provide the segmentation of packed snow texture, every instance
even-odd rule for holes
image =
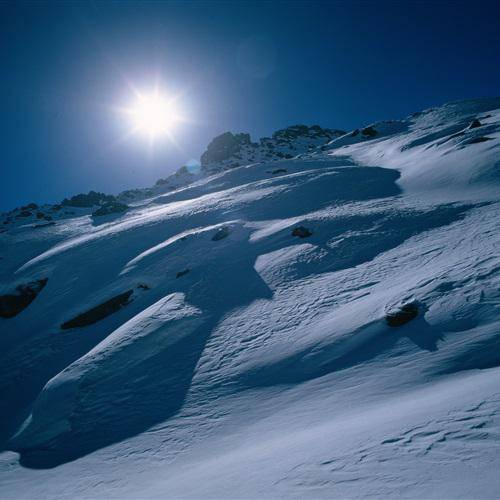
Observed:
[[[128,209],[96,220],[84,207],[51,219],[41,227],[19,211],[7,214],[0,238],[0,300],[7,304],[29,284],[47,280],[13,317],[0,317],[0,498],[276,498],[367,497],[388,498],[498,498],[500,493],[500,236],[500,98],[453,103],[418,113],[403,120],[379,122],[348,133],[291,128],[282,141],[287,153],[267,157],[244,136],[236,158],[226,157],[220,164],[205,162],[196,174],[183,170],[149,190],[140,190],[117,198],[133,202]]]

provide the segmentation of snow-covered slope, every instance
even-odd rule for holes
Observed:
[[[219,164],[204,159],[200,173],[180,172],[177,185],[134,194],[128,209],[102,217],[91,216],[88,210],[55,219],[47,226],[9,222],[0,237],[0,443],[0,497],[234,498],[329,497],[494,498],[500,492],[500,266],[498,225],[500,213],[500,98],[454,103],[412,115],[404,120],[376,123],[352,132],[305,141],[303,132],[287,139],[292,158],[276,155],[251,157],[232,150]]]

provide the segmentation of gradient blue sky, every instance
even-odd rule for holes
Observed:
[[[356,2],[198,2],[38,2],[0,2],[0,36],[1,162],[0,211],[28,202],[55,202],[69,195],[93,189],[113,193],[128,188],[146,186],[194,158],[198,158],[212,137],[224,131],[249,131],[255,139],[291,124],[302,123],[349,129],[380,119],[399,118],[417,110],[458,99],[500,95],[500,57],[499,3],[482,1]],[[181,103],[191,122],[176,129],[177,146],[166,142],[151,152],[145,142],[136,138],[124,139],[126,124],[114,107],[126,104],[132,97],[130,85],[143,89],[151,88],[159,77],[167,91],[183,95]]]

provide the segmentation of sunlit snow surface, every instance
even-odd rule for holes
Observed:
[[[49,282],[32,304],[13,319],[0,319],[0,442],[0,498],[154,498],[319,498],[323,497],[494,498],[500,497],[500,235],[500,99],[451,104],[398,121],[373,124],[376,137],[342,136],[327,146],[296,159],[256,164],[227,170],[170,193],[145,200],[124,215],[96,226],[88,216],[69,219],[39,230],[21,226],[0,235],[0,293],[7,293],[16,284],[47,277]],[[61,330],[64,322],[126,290],[133,290],[131,303],[91,326]],[[417,300],[420,316],[400,328],[390,328],[384,321],[385,308]],[[302,240],[291,235],[294,227],[306,226],[314,234]],[[482,127],[467,129],[476,117]]]

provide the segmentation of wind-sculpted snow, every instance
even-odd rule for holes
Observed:
[[[191,375],[180,361],[183,352],[193,351],[197,340],[193,338],[203,321],[201,311],[184,303],[183,294],[169,294],[122,325],[88,353],[73,363],[48,382],[37,401],[31,415],[20,430],[11,440],[11,446],[22,451],[26,464],[38,465],[36,450],[42,447],[45,453],[40,464],[47,466],[79,456],[82,452],[119,440],[146,429],[152,424],[163,420],[176,411],[181,404],[185,393],[185,385]],[[145,376],[149,379],[147,392],[142,385]]]
[[[499,187],[500,99],[449,104],[396,121],[376,122],[288,159],[232,166],[211,165],[210,172],[166,181],[148,193],[141,191],[127,212],[96,224],[88,214],[57,220],[55,225],[38,229],[19,223],[0,235],[0,296],[20,284],[47,278],[43,292],[14,317],[0,319],[0,443],[0,497],[261,498],[381,497],[488,498],[498,496],[500,456],[500,330]],[[130,291],[121,307],[91,324],[61,330],[61,324]],[[407,305],[414,307],[410,319],[388,325],[387,315]]]

